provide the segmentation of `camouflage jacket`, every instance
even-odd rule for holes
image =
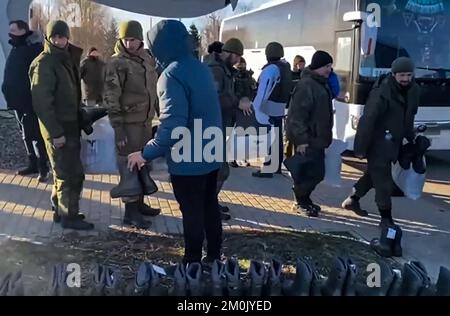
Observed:
[[[128,53],[120,41],[118,41],[115,48],[115,53],[107,66],[105,82],[104,100],[104,104],[108,109],[110,121],[113,128],[120,128],[123,124],[130,123],[136,123],[151,122],[155,115],[158,105],[158,101],[156,88],[158,77],[155,67],[155,61],[146,50],[141,49],[137,55],[132,55]]]

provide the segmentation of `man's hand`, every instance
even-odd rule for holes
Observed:
[[[66,145],[66,140],[65,136],[62,136],[58,138],[54,138],[53,141],[53,145],[56,149],[60,149],[60,148],[64,147],[65,143]]]
[[[250,116],[253,112],[252,108],[252,104],[250,100],[247,98],[242,98],[240,101],[239,105],[239,109],[243,111],[245,115]]]
[[[130,171],[133,171],[134,167],[136,167],[140,170],[146,163],[146,161],[143,157],[141,152],[137,152],[130,154],[128,157],[128,167]]]
[[[297,146],[296,151],[298,153],[304,156],[306,153],[306,151],[309,146],[308,144],[303,144],[305,145],[301,145]]]

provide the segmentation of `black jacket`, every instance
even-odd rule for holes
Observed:
[[[414,129],[414,120],[417,113],[420,96],[420,88],[414,81],[410,88],[403,94],[393,75],[379,78],[375,83],[369,95],[367,102],[365,106],[364,113],[359,122],[354,145],[354,149],[355,155],[366,157],[374,163],[385,165],[398,159],[399,151],[404,138],[412,142],[415,136]],[[391,134],[392,140],[386,140],[386,130]]]
[[[7,59],[5,67],[4,78],[2,85],[2,91],[5,97],[9,109],[18,110],[27,113],[33,112],[29,76],[28,77],[29,68],[32,62],[43,50],[43,36],[35,32],[31,32],[28,36],[21,41],[16,42],[10,41],[10,43],[13,47]]]
[[[311,148],[321,149],[328,148],[332,142],[332,131],[334,123],[331,92],[328,86],[328,79],[320,76],[312,71],[307,67],[302,73],[302,78],[297,84],[291,98],[287,120],[287,137],[295,146],[308,144]]]

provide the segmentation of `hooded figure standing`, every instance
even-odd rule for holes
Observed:
[[[146,143],[152,139],[152,121],[155,115],[158,101],[156,91],[156,85],[158,78],[155,61],[144,47],[143,38],[143,30],[141,24],[135,20],[121,23],[119,30],[119,38],[115,47],[115,52],[107,66],[104,96],[104,104],[108,109],[109,119],[114,130],[116,143],[120,176],[122,180],[129,176],[127,168],[127,156],[136,151],[141,150]],[[161,210],[152,208],[144,203],[144,195],[123,197],[125,207],[124,223],[145,229],[150,226],[151,222],[145,220],[143,216],[158,216]],[[146,166],[140,171],[147,174],[150,170]]]
[[[222,226],[216,189],[218,172],[222,162],[205,160],[204,152],[208,152],[207,146],[209,141],[202,136],[205,131],[215,129],[220,136],[221,118],[221,110],[212,75],[208,68],[193,56],[189,33],[181,22],[173,20],[165,20],[158,23],[148,34],[149,48],[159,64],[164,70],[158,81],[158,94],[161,107],[160,125],[156,137],[142,149],[129,156],[129,168],[139,167],[147,162],[162,156],[166,157],[174,193],[183,215],[183,220],[185,247],[184,262],[186,264],[202,261],[202,248],[205,237],[207,242],[207,261],[211,262],[221,258]],[[182,136],[173,137],[175,129],[183,131]],[[182,143],[183,147],[174,146]]]
[[[40,128],[46,147],[53,172],[54,182],[51,201],[55,212],[54,217],[54,222],[61,222],[63,228],[82,230],[94,229],[94,225],[84,221],[84,215],[79,213],[79,202],[85,177],[80,156],[81,145],[80,140],[82,125],[80,113],[81,105],[81,89],[79,68],[82,53],[82,49],[69,43],[70,35],[70,30],[65,21],[51,21],[47,27],[46,38],[44,50],[31,64],[29,73],[30,77],[33,108],[39,120]]]
[[[105,64],[102,60],[100,54],[96,48],[92,47],[89,51],[87,57],[82,61],[81,66],[82,91],[84,103],[89,106],[95,106],[103,101],[103,96],[105,77]]]
[[[40,132],[38,120],[32,106],[32,99],[28,74],[31,63],[43,50],[42,35],[35,32],[30,31],[28,24],[23,21],[19,20],[10,22],[10,30],[9,35],[11,39],[9,42],[13,47],[6,62],[2,91],[9,108],[15,111],[16,116],[28,156],[28,163],[27,167],[18,171],[17,174],[23,176],[40,173],[38,177],[39,182],[46,182],[48,179],[49,168],[47,155],[44,142]]]
[[[368,212],[361,209],[359,201],[373,188],[375,188],[375,201],[379,209],[381,220],[380,226],[384,227],[393,225],[391,196],[393,191],[392,170],[392,163],[397,161],[404,138],[411,143],[415,140],[414,120],[417,113],[420,95],[420,88],[414,80],[415,65],[410,58],[400,57],[392,63],[392,74],[379,78],[375,83],[370,93],[362,116],[359,122],[354,145],[355,156],[361,159],[367,158],[368,162],[366,172],[354,186],[353,194],[343,204],[343,208],[354,212],[360,216],[368,216]]]

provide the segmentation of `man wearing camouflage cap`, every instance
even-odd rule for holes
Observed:
[[[119,38],[115,47],[115,53],[107,66],[104,97],[104,103],[108,110],[110,122],[115,132],[120,178],[128,177],[127,165],[128,155],[142,149],[152,137],[152,121],[155,115],[158,105],[156,86],[158,78],[155,60],[144,47],[143,40],[143,30],[141,24],[136,21],[128,21],[120,24],[119,31]],[[145,220],[143,216],[156,216],[160,214],[160,209],[154,209],[144,203],[144,195],[122,197],[125,209],[124,223],[144,229],[148,228],[151,223]],[[148,168],[143,168],[138,172],[148,172]]]

